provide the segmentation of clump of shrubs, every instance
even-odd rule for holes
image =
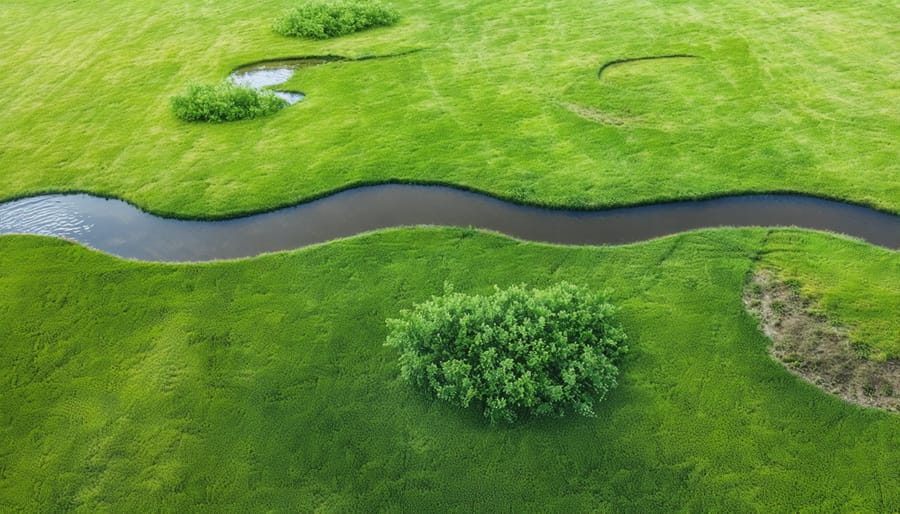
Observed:
[[[221,83],[204,85],[190,85],[185,94],[173,97],[171,102],[174,113],[181,120],[192,122],[202,121],[207,122],[224,122],[255,118],[275,113],[287,105],[286,101],[276,96],[273,92],[265,90],[259,90],[225,81]]]
[[[276,32],[284,36],[323,39],[340,36],[376,27],[392,25],[399,20],[399,13],[393,8],[377,1],[341,0],[312,0],[291,9],[275,20],[273,28]]]
[[[468,295],[451,291],[402,312],[399,318],[387,320],[389,331],[386,345],[400,350],[401,377],[436,397],[462,407],[478,405],[490,422],[513,422],[524,417],[561,416],[570,411],[589,417],[595,416],[593,405],[617,385],[618,363],[627,350],[625,332],[614,319],[616,309],[606,298],[587,289],[563,282],[545,289],[528,289],[523,285],[500,289],[489,295]]]

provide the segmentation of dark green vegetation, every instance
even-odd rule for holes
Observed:
[[[323,39],[341,36],[372,28],[392,25],[399,21],[400,15],[394,8],[377,1],[367,0],[310,0],[286,12],[273,23],[274,31],[284,36]]]
[[[192,122],[224,122],[255,118],[272,114],[284,108],[288,103],[277,97],[271,91],[259,90],[234,84],[228,81],[214,84],[204,85],[191,84],[185,94],[171,99],[172,108],[176,116],[182,120]]]
[[[471,295],[449,292],[402,312],[400,319],[390,319],[387,345],[401,350],[400,367],[403,378],[441,399],[460,406],[478,405],[492,422],[512,422],[527,416],[562,416],[571,410],[588,417],[594,417],[593,402],[602,399],[615,385],[619,371],[616,365],[627,350],[625,333],[613,319],[615,308],[603,296],[562,281],[546,289],[527,289],[524,284],[496,290],[490,295]]]
[[[473,511],[791,511],[894,511],[900,509],[900,416],[849,405],[790,375],[767,355],[768,342],[741,303],[746,276],[760,258],[794,270],[798,276],[814,276],[824,254],[856,274],[828,281],[832,296],[843,298],[837,313],[855,313],[857,326],[878,328],[878,316],[866,317],[864,305],[886,301],[900,289],[900,254],[820,234],[795,231],[724,230],[697,232],[637,245],[605,248],[566,248],[532,244],[464,230],[393,230],[299,251],[228,263],[171,266],[120,261],[67,243],[33,237],[0,237],[0,510],[221,511]],[[597,418],[538,419],[520,426],[491,428],[478,409],[466,411],[424,398],[399,377],[396,351],[382,344],[388,332],[383,320],[440,292],[447,279],[461,292],[481,294],[524,281],[538,288],[565,280],[599,291],[609,287],[630,341],[619,384],[597,408]],[[885,284],[867,296],[851,294],[859,281]],[[881,270],[857,264],[881,261]]]
[[[828,0],[801,3],[794,0],[672,2],[560,0],[437,1],[390,0],[404,16],[396,25],[323,41],[286,38],[271,31],[272,17],[294,5],[296,0],[252,1],[206,2],[175,0],[58,2],[33,0],[0,3],[0,92],[0,199],[40,192],[76,190],[123,198],[153,212],[205,217],[270,209],[362,182],[417,181],[450,183],[525,202],[571,206],[609,206],[752,191],[796,191],[860,202],[900,213],[900,115],[895,78],[900,45],[892,21],[900,18],[897,2]],[[193,82],[214,83],[242,64],[289,56],[340,55],[350,58],[398,53],[419,47],[425,51],[393,59],[338,63],[301,70],[282,89],[306,92],[307,100],[277,115],[237,124],[185,124],[173,116],[167,100]],[[611,67],[597,80],[598,67],[614,59],[684,53],[702,58],[637,62]]]

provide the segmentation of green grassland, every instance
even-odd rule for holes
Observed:
[[[839,246],[819,244],[816,238],[801,232],[793,232],[771,240],[760,262],[762,266],[779,271],[783,279],[798,283],[802,295],[813,300],[816,313],[848,327],[853,342],[865,344],[873,350],[870,357],[876,360],[900,358],[900,263],[897,252],[873,252],[862,257],[852,245]],[[803,256],[797,256],[798,248],[802,248]]]
[[[394,1],[403,18],[397,25],[325,41],[299,40],[277,36],[270,24],[293,1],[251,2],[87,0],[67,3],[33,0],[0,3],[0,90],[4,91],[0,122],[0,199],[50,191],[85,191],[124,198],[154,212],[197,217],[214,217],[270,209],[364,182],[402,181],[449,183],[528,203],[575,206],[606,206],[756,191],[793,191],[838,198],[900,213],[900,109],[900,42],[893,21],[900,19],[900,5],[872,0],[804,2],[790,0],[675,2],[512,1]],[[213,126],[182,123],[173,117],[168,100],[193,82],[214,83],[240,64],[266,58],[331,54],[355,57],[417,50],[422,52],[391,59],[335,63],[299,72],[285,88],[305,91],[307,100],[268,118]],[[599,81],[596,70],[609,59],[689,52],[701,59],[644,62],[610,68]]]
[[[229,262],[177,265],[128,262],[60,241],[26,236],[0,236],[0,511],[491,511],[899,511],[900,416],[847,404],[790,374],[767,354],[768,341],[742,305],[741,294],[752,268],[764,265],[798,286],[823,314],[882,359],[900,357],[900,253],[821,233],[760,229],[699,231],[628,246],[575,248],[526,243],[473,230],[422,228],[383,231],[306,249]],[[392,181],[451,184],[522,202],[553,206],[602,207],[749,192],[798,192],[862,203],[900,214],[900,42],[896,28],[900,7],[892,2],[708,1],[393,1],[403,17],[398,24],[325,41],[284,38],[271,31],[271,21],[294,1],[28,1],[0,2],[0,200],[45,192],[82,191],[123,198],[156,213],[209,219],[271,209],[359,184]],[[598,408],[598,418],[533,421],[514,427],[490,427],[477,409],[461,411],[422,396],[400,379],[394,350],[383,346],[387,319],[443,290],[444,280],[470,294],[523,282],[537,288],[564,281],[612,290],[631,340],[620,386]],[[381,56],[413,51],[393,58],[335,62],[299,71],[284,88],[305,92],[307,99],[268,117],[224,124],[191,124],[176,120],[169,101],[192,83],[216,83],[241,63],[304,55]],[[611,59],[691,53],[698,58],[644,61],[597,70]]]
[[[741,291],[752,267],[770,261],[801,276],[815,276],[822,254],[854,273],[828,280],[828,288],[858,325],[884,331],[876,313],[863,317],[868,302],[895,302],[900,285],[899,254],[827,235],[797,231],[725,230],[695,232],[630,246],[582,248],[541,245],[460,229],[401,229],[357,237],[304,250],[215,264],[167,265],[122,261],[65,242],[26,236],[0,237],[0,474],[0,510],[241,511],[547,511],[894,511],[900,508],[900,416],[849,405],[792,376],[766,354],[768,342],[741,304]],[[425,398],[400,379],[395,350],[383,346],[387,318],[442,291],[445,278],[465,293],[523,282],[539,287],[565,280],[599,289],[612,288],[632,344],[619,386],[598,408],[598,417],[537,421],[514,427],[490,427],[476,408],[465,412]],[[859,281],[885,284],[865,297],[854,292]],[[880,262],[889,270],[857,265],[859,261]]]

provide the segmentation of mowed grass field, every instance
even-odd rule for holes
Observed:
[[[531,244],[473,230],[421,228],[383,231],[302,250],[231,262],[167,265],[123,261],[63,241],[21,236],[0,236],[0,511],[348,512],[359,511],[892,511],[900,510],[900,416],[848,404],[795,377],[768,356],[768,342],[741,303],[742,290],[753,267],[767,267],[798,284],[822,313],[882,359],[900,357],[900,253],[824,234],[791,230],[708,230],[628,246],[583,248]],[[798,192],[861,203],[900,214],[900,6],[890,2],[585,1],[393,2],[403,17],[398,25],[326,41],[292,40],[270,30],[271,20],[293,1],[0,2],[0,200],[46,192],[80,191],[123,198],[157,214],[214,219],[276,208],[359,184],[390,181],[452,184],[525,203],[586,208],[685,199],[745,192]],[[632,343],[620,385],[598,408],[598,418],[532,421],[515,427],[490,427],[476,410],[462,411],[427,399],[400,380],[394,351],[383,346],[386,319],[442,291],[445,280],[470,293],[523,282],[539,288],[563,280],[612,291]],[[385,55],[419,50],[393,58],[334,63],[300,71],[284,88],[305,91],[307,99],[268,118],[225,124],[189,124],[176,121],[168,102],[193,82],[216,82],[241,64],[264,59],[311,55]],[[667,54],[694,54],[699,58],[645,61],[598,70],[605,61]]]
[[[377,233],[298,251],[233,262],[202,265],[166,265],[126,262],[59,241],[25,236],[0,238],[0,387],[0,510],[353,512],[558,511],[896,511],[900,506],[900,416],[847,404],[792,376],[767,355],[768,342],[741,304],[741,291],[753,265],[791,267],[800,276],[815,274],[819,252],[855,274],[827,283],[831,294],[856,313],[868,302],[899,303],[900,259],[897,253],[820,234],[795,231],[727,230],[696,232],[631,246],[599,248],[552,247],[458,229],[404,229]],[[571,417],[491,428],[477,410],[462,411],[425,398],[400,379],[394,350],[384,347],[385,319],[442,291],[445,279],[464,292],[488,292],[492,286],[525,282],[538,286],[565,280],[613,291],[632,344],[619,387],[599,406],[597,419]],[[886,284],[872,296],[852,294],[862,284]],[[859,263],[882,262],[880,271]]]
[[[644,1],[394,1],[403,18],[398,25],[326,41],[295,40],[276,35],[269,25],[292,0],[214,2],[89,0],[65,3],[33,0],[0,3],[0,87],[5,93],[0,118],[0,199],[51,191],[84,191],[123,198],[153,212],[189,217],[219,217],[276,208],[361,183],[399,181],[448,183],[527,203],[584,207],[620,205],[747,192],[793,191],[867,204],[900,213],[900,74],[899,5],[894,2],[710,1],[698,2]],[[286,87],[308,93],[304,101],[269,118],[214,126],[178,122],[170,110],[169,99],[193,82],[216,82],[241,63],[281,57],[331,54],[352,57],[390,54],[416,49],[422,52],[391,59],[336,63],[299,72]],[[597,69],[609,60],[674,53],[696,54],[698,59],[643,62],[611,68],[598,80]]]

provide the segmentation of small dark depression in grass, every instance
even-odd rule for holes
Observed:
[[[383,228],[422,225],[470,227],[495,231],[522,239],[572,245],[594,245],[632,243],[693,229],[727,226],[794,226],[846,234],[892,249],[900,249],[900,217],[856,205],[795,195],[752,195],[595,211],[554,210],[514,204],[476,193],[441,186],[381,185],[351,189],[315,201],[266,213],[224,221],[190,221],[162,218],[144,212],[123,201],[103,199],[84,194],[39,196],[0,204],[0,234],[23,233],[67,238],[120,257],[152,261],[201,261],[254,256],[266,252],[293,249]]]
[[[229,74],[229,80],[235,84],[256,89],[268,88],[280,85],[288,81],[298,69],[320,65],[344,59],[340,57],[323,57],[319,58],[304,58],[288,59],[260,62],[240,67]],[[273,90],[274,94],[292,105],[306,97],[302,92],[279,90]]]
[[[690,54],[667,54],[669,55],[648,56],[629,58],[625,58],[612,60],[605,63],[599,68],[597,75],[598,79],[602,79],[604,72],[608,69],[615,66],[639,62],[660,60],[683,59],[699,59],[699,56]]]

